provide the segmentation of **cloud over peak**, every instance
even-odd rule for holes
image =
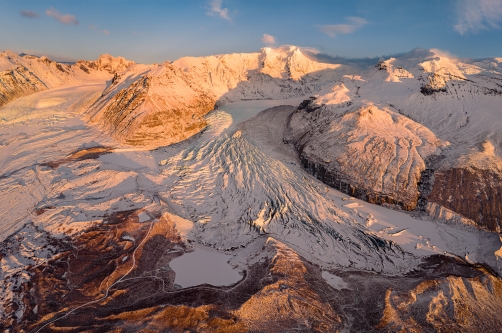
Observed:
[[[261,39],[262,42],[267,45],[274,45],[276,43],[275,38],[274,36],[267,34],[263,34],[263,37]]]
[[[77,25],[80,23],[79,22],[74,15],[68,14],[62,14],[53,8],[52,7],[49,9],[45,11],[46,15],[54,18],[63,24],[68,25]]]
[[[39,18],[39,14],[36,12],[28,10],[21,10],[20,13],[20,15],[26,18]]]
[[[207,12],[207,15],[212,16],[218,16],[221,18],[231,21],[231,20],[228,13],[229,12],[228,8],[222,8],[222,0],[212,0],[209,5],[210,6]]]
[[[502,0],[458,0],[457,5],[457,23],[453,28],[462,35],[469,33],[477,33],[483,30],[500,29],[502,21]]]
[[[346,24],[324,25],[320,26],[320,31],[326,34],[331,37],[335,37],[336,35],[343,34],[349,34],[367,24],[367,22],[364,18],[356,17],[347,17],[347,21],[350,22]]]

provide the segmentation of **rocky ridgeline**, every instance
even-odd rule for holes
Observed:
[[[93,83],[105,83],[105,81],[110,79],[112,74],[125,70],[134,65],[134,62],[128,61],[121,57],[115,58],[107,54],[101,55],[99,59],[95,61],[79,61],[74,64],[70,64],[53,61],[44,56],[40,57],[28,55],[18,55],[10,51],[0,52],[0,107],[15,99],[40,91],[48,89],[55,89],[60,87]]]
[[[20,65],[15,68],[0,72],[0,107],[17,98],[47,89],[46,85],[25,67]]]

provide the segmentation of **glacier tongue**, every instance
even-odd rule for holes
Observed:
[[[194,237],[202,243],[222,250],[243,247],[261,235],[268,235],[287,243],[328,263],[389,272],[403,269],[404,255],[401,249],[392,243],[370,234],[369,230],[354,221],[349,215],[338,209],[310,177],[306,177],[301,171],[291,170],[284,163],[265,154],[243,136],[241,131],[237,131],[232,135],[224,134],[207,142],[200,141],[168,160],[164,167],[164,173],[168,176],[169,190],[159,194],[161,199],[173,206],[179,207],[179,212],[183,217],[194,221]]]

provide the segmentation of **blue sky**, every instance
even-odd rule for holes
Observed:
[[[326,54],[351,58],[376,57],[406,52],[416,48],[439,48],[460,57],[479,58],[502,56],[502,0],[334,0],[328,1],[304,0],[166,0],[162,1],[76,0],[59,1],[31,0],[0,0],[0,50],[12,50],[19,53],[45,54],[53,58],[62,60],[79,59],[95,59],[103,52],[144,63],[162,62],[188,55],[194,56],[238,52],[254,52],[267,45],[295,45],[315,48]]]

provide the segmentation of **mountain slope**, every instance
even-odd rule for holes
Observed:
[[[292,114],[288,122],[289,132],[285,134],[285,142],[293,142],[300,153],[300,157],[305,168],[328,184],[341,191],[373,203],[397,205],[406,210],[414,209],[419,198],[418,184],[425,166],[425,159],[436,152],[444,143],[425,127],[403,116],[386,109],[382,110],[374,106],[357,103],[347,108],[341,108],[334,110],[327,108],[309,112],[308,106],[299,109]]]
[[[89,123],[99,125],[118,141],[126,144],[151,147],[167,145],[184,140],[200,131],[207,123],[200,117],[214,109],[216,98],[212,92],[208,91],[189,76],[176,67],[168,63],[157,66],[152,66],[145,70],[142,66],[114,77],[111,85],[103,93],[101,98],[96,101],[86,113]]]
[[[190,57],[181,58],[171,63],[166,62],[159,66],[135,67],[115,77],[112,84],[103,95],[87,113],[90,124],[99,124],[119,142],[137,146],[156,147],[178,142],[198,132],[205,126],[205,122],[201,117],[216,107],[229,102],[254,99],[284,99],[314,93],[340,76],[344,69],[339,65],[317,63],[307,58],[297,46],[275,49],[265,48],[259,53],[222,55],[198,58]]]
[[[53,89],[65,86],[70,86],[100,83],[110,79],[115,72],[124,70],[134,65],[134,62],[128,61],[121,57],[115,58],[109,55],[101,55],[99,59],[95,61],[79,61],[74,64],[59,63],[51,60],[45,56],[39,57],[27,55],[18,55],[10,51],[0,52],[0,107],[19,97],[47,89]]]

